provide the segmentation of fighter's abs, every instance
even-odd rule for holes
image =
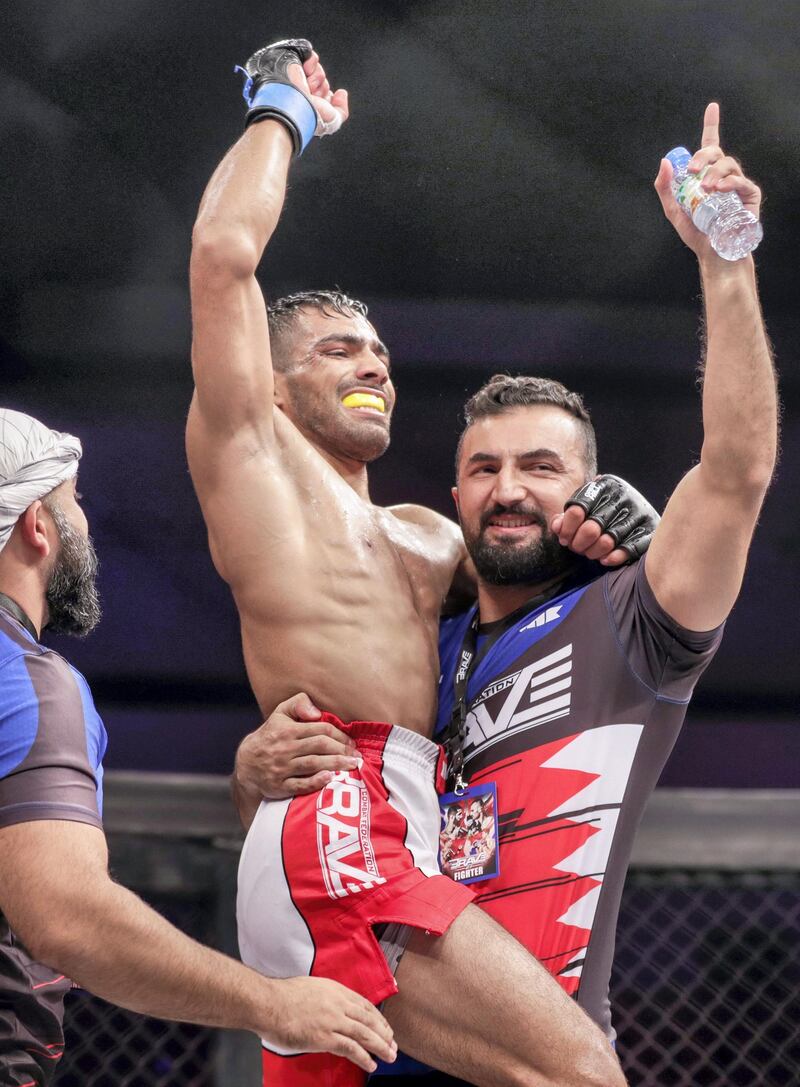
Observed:
[[[237,600],[242,621],[244,647],[249,676],[262,711],[267,713],[281,700],[303,689],[324,708],[345,719],[385,720],[430,735],[435,708],[438,673],[437,630],[441,590],[436,591],[434,568],[409,570],[395,543],[375,526],[350,547],[335,532],[326,540],[324,526],[312,544],[292,561],[274,563],[275,576],[265,575],[256,597],[252,591]]]

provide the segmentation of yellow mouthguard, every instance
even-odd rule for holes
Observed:
[[[365,407],[374,408],[382,413],[385,413],[385,403],[382,397],[375,395],[357,392],[348,395],[342,401],[343,406],[350,408],[354,408]]]

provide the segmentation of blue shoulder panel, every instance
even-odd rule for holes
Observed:
[[[37,736],[39,715],[38,701],[26,666],[24,653],[6,662],[0,671],[0,777],[5,777],[15,769],[27,756]]]

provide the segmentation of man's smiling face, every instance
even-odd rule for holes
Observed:
[[[565,501],[587,478],[586,454],[583,434],[579,423],[561,407],[537,404],[479,418],[464,434],[458,468],[458,486],[453,489],[466,545],[481,578],[494,585],[544,582],[571,568],[575,558],[561,546],[548,527],[553,517],[562,512]]]

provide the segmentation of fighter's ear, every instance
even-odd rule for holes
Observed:
[[[40,499],[30,505],[20,517],[17,523],[22,540],[30,548],[39,553],[40,557],[45,558],[50,554],[51,546],[52,521],[47,517],[46,508]]]

